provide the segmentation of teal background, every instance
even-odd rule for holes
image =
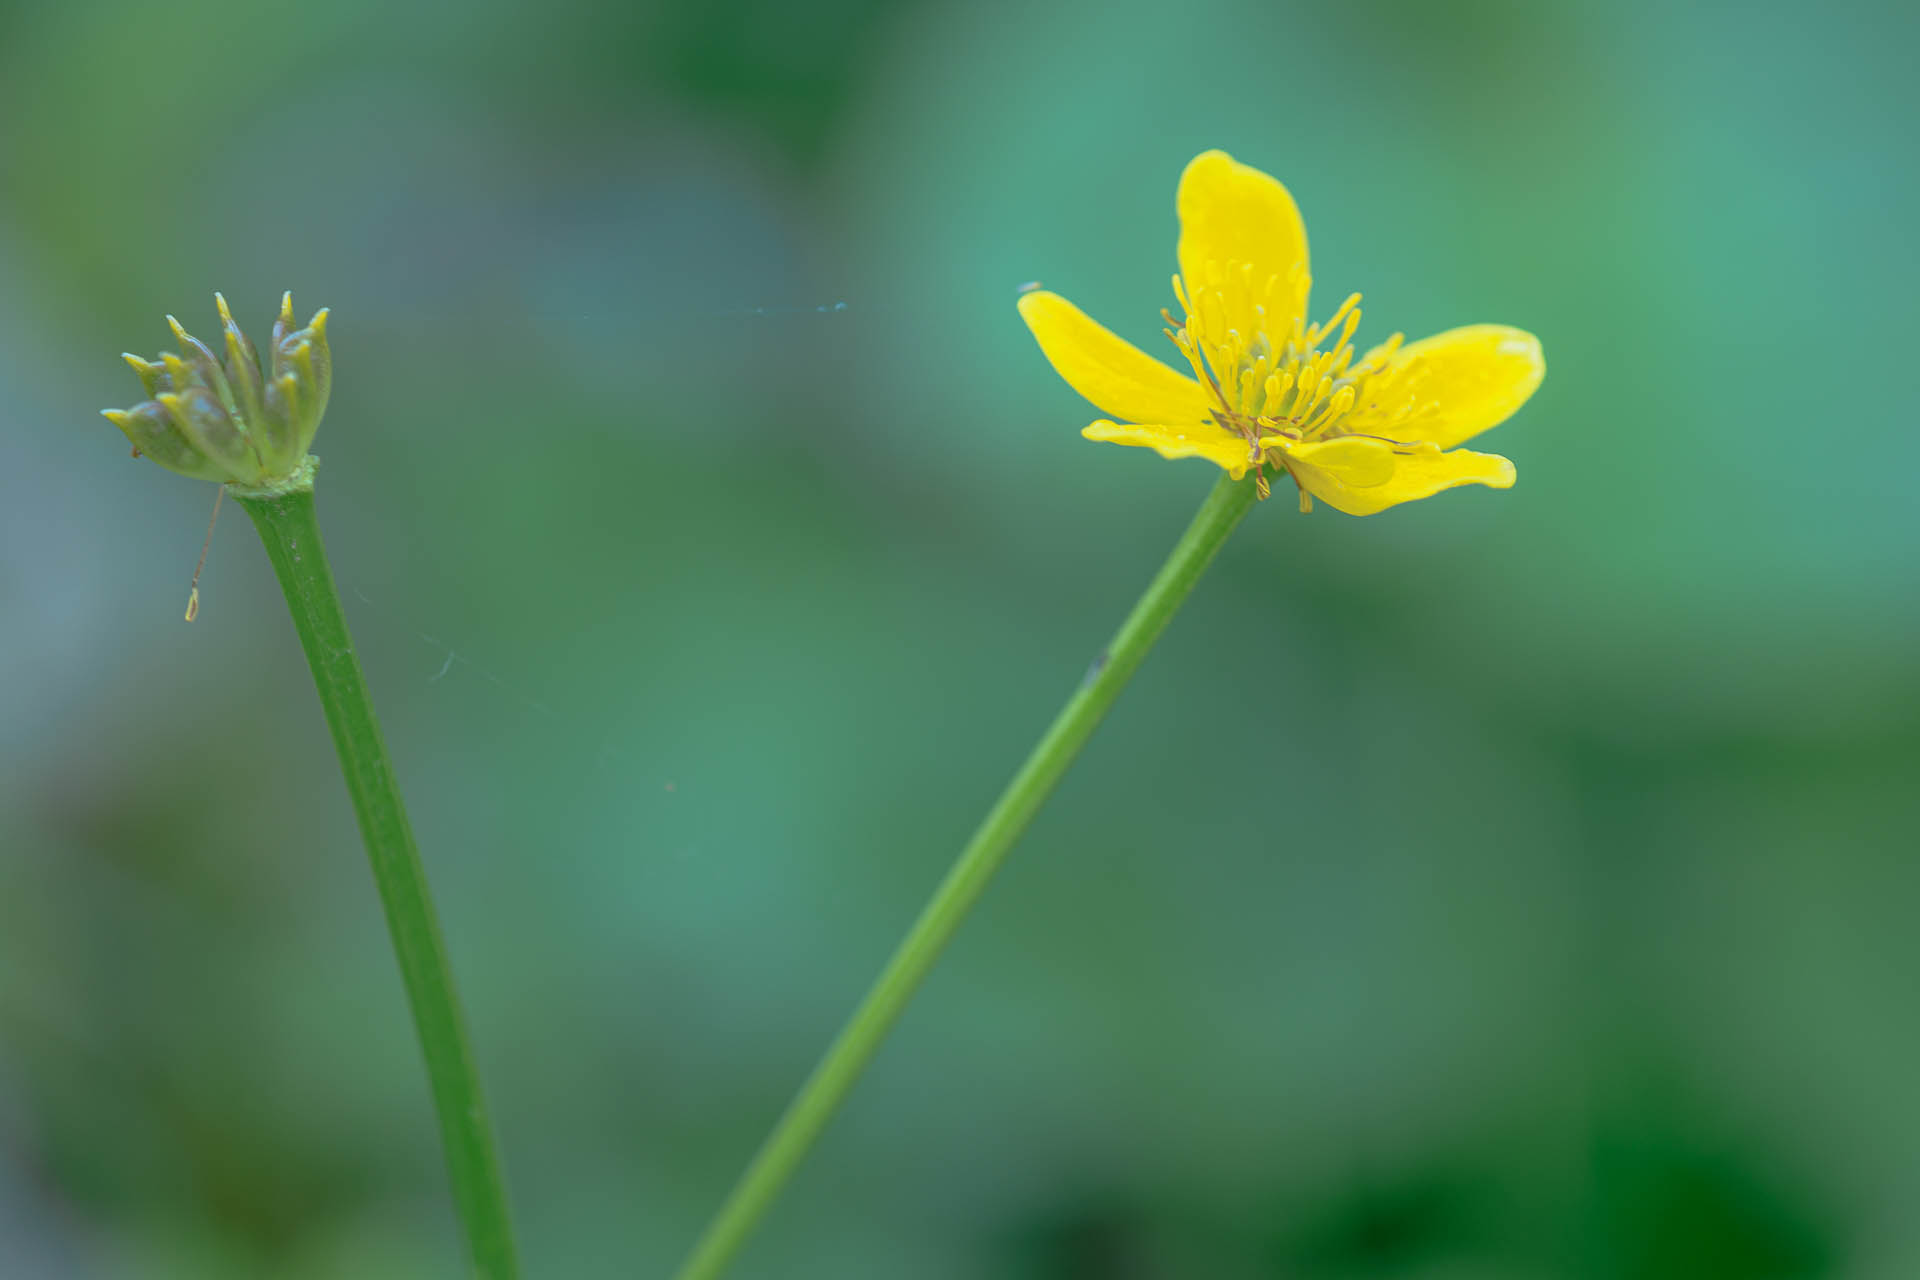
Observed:
[[[1920,204],[1912,5],[1014,3],[246,5],[0,5],[0,1277],[453,1278],[460,1256],[427,1096],[390,951],[315,700],[264,556],[237,511],[219,523],[194,626],[178,621],[213,489],[134,462],[96,410],[139,394],[116,353],[170,346],[163,313],[209,332],[215,288],[262,330],[282,289],[332,312],[339,381],[318,446],[322,519],[440,903],[502,1133],[530,1277],[664,1276],[1213,479],[1207,468],[1080,440],[1089,409],[1049,371],[1013,311],[1017,287],[1036,278],[1158,352],[1180,166],[1211,145],[1282,177],[1306,212],[1321,310],[1365,290],[1364,340],[1498,320],[1542,335],[1551,373],[1526,410],[1482,442],[1517,461],[1518,488],[1464,490],[1363,520],[1271,502],[1243,527],[1025,841],[735,1273],[744,1280],[1896,1277],[1920,1275],[1920,815],[1913,369]]]

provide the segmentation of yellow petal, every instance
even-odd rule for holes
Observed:
[[[1472,325],[1450,330],[1403,347],[1365,387],[1363,401],[1340,429],[1410,442],[1423,441],[1448,449],[1505,420],[1521,407],[1540,384],[1546,370],[1539,340],[1525,331],[1501,325]],[[1357,367],[1383,350],[1377,347]]]
[[[1356,489],[1376,487],[1390,480],[1396,471],[1398,459],[1390,442],[1369,438],[1338,437],[1328,440],[1280,447],[1287,456],[1316,471],[1335,477],[1346,487]]]
[[[1371,438],[1341,437],[1325,441],[1279,447],[1281,458],[1303,491],[1350,515],[1369,515],[1394,505],[1427,497],[1448,488],[1473,483],[1508,489],[1515,481],[1514,465],[1504,457],[1465,450],[1444,451],[1429,442],[1409,445]]]
[[[1252,464],[1250,448],[1244,439],[1213,423],[1182,425],[1122,424],[1098,420],[1082,430],[1083,437],[1091,440],[1152,448],[1168,459],[1201,457],[1227,470],[1235,479],[1241,478]]]
[[[1052,366],[1071,387],[1097,407],[1119,419],[1140,422],[1200,423],[1207,420],[1210,403],[1199,383],[1155,359],[1092,320],[1070,302],[1050,292],[1040,291],[1021,295],[1018,308]]]
[[[1253,315],[1244,290],[1229,290],[1225,299],[1245,313],[1226,317],[1229,325],[1247,332],[1286,333],[1305,310],[1309,281],[1309,256],[1305,230],[1299,211],[1287,189],[1270,175],[1235,161],[1224,151],[1212,150],[1197,156],[1183,171],[1175,201],[1182,229],[1177,250],[1182,274],[1191,282],[1209,286],[1212,274],[1228,275],[1238,263],[1250,266],[1254,294],[1264,293],[1268,279],[1279,282],[1263,323]]]

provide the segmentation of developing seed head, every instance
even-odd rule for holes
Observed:
[[[291,479],[307,461],[307,452],[324,413],[331,385],[331,361],[326,332],[329,311],[322,309],[304,326],[296,328],[290,294],[284,294],[265,362],[234,320],[223,296],[215,294],[223,332],[220,352],[191,335],[173,316],[166,317],[181,349],[152,361],[125,354],[149,398],[127,410],[102,411],[128,437],[136,457],[145,456],[167,469],[198,478],[250,487],[267,487]]]

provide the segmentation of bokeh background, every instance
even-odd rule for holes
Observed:
[[[1494,319],[1542,334],[1552,372],[1531,405],[1487,440],[1523,478],[1358,520],[1274,501],[1242,529],[1022,846],[735,1274],[746,1280],[1920,1276],[1920,598],[1915,567],[1916,11],[1907,5],[971,2],[263,4],[0,3],[0,1277],[181,1280],[456,1277],[460,1254],[423,1078],[377,905],[304,666],[260,548],[236,511],[219,524],[194,626],[179,619],[213,489],[134,462],[96,409],[138,398],[117,353],[170,346],[162,314],[211,330],[213,289],[264,328],[281,289],[333,310],[339,382],[317,449],[331,551],[437,889],[509,1163],[530,1276],[666,1275],[986,806],[1213,482],[1207,467],[1081,441],[1088,408],[1047,369],[1013,311],[1017,287],[1038,278],[1145,345],[1169,296],[1175,176],[1195,151],[1219,145],[1285,179],[1307,213],[1321,304],[1366,291],[1365,339]]]

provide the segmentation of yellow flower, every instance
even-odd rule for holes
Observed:
[[[1401,333],[1356,358],[1351,340],[1360,319],[1359,294],[1350,295],[1323,324],[1306,322],[1310,277],[1305,229],[1293,199],[1279,181],[1214,149],[1194,158],[1182,175],[1176,201],[1181,230],[1173,288],[1183,316],[1163,310],[1168,334],[1194,372],[1190,377],[1146,355],[1052,292],[1023,293],[1018,308],[1054,369],[1080,394],[1114,417],[1083,429],[1089,439],[1153,448],[1166,458],[1202,457],[1239,478],[1253,467],[1264,498],[1269,466],[1285,467],[1299,488],[1303,512],[1315,497],[1348,514],[1365,515],[1469,482],[1507,489],[1516,477],[1508,458],[1453,447],[1509,418],[1537,388],[1546,369],[1540,343],[1533,335],[1507,326],[1470,324],[1404,346]]]

